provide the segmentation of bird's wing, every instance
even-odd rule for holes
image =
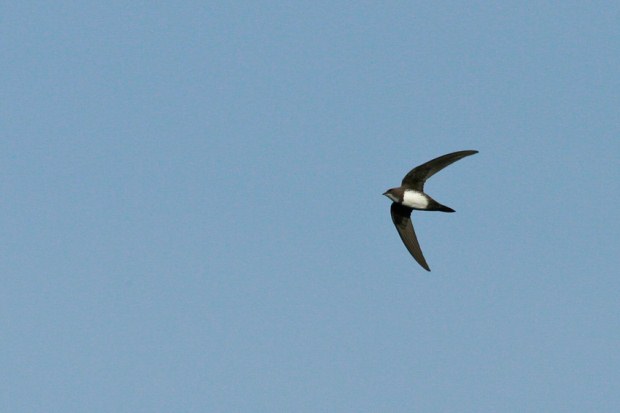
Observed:
[[[402,186],[420,191],[423,191],[425,181],[433,175],[449,165],[465,157],[478,153],[476,150],[466,150],[452,153],[441,156],[416,167],[409,172],[402,180]]]
[[[423,255],[414,230],[410,217],[412,209],[401,205],[397,203],[392,203],[391,208],[391,216],[394,224],[399,234],[401,239],[412,256],[420,265],[428,271],[431,271]]]

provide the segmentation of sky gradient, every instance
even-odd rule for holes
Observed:
[[[616,2],[387,2],[18,1],[1,5],[0,200],[0,410],[7,412],[530,412],[620,412],[620,222],[617,211],[620,204],[620,5]],[[480,150],[431,177],[424,190],[457,213],[414,212],[412,218],[431,273],[427,273],[409,256],[391,222],[385,190],[398,185],[410,168],[451,151]]]

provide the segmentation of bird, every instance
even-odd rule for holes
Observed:
[[[400,187],[391,188],[383,194],[392,201],[390,212],[394,224],[401,239],[409,252],[413,257],[425,270],[430,271],[430,268],[425,259],[416,236],[411,219],[412,210],[429,211],[439,211],[449,213],[456,212],[451,208],[443,205],[436,201],[424,192],[424,184],[431,176],[453,163],[465,157],[477,154],[478,150],[464,150],[451,153],[438,157],[416,167],[407,173],[403,179]]]

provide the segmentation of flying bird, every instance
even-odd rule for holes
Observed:
[[[431,271],[423,255],[412,224],[411,217],[412,210],[451,212],[455,212],[453,209],[439,203],[424,192],[424,185],[427,179],[451,164],[465,157],[476,154],[478,150],[465,150],[444,155],[427,162],[412,169],[403,179],[400,187],[390,189],[383,194],[393,201],[391,208],[391,217],[401,239],[412,256],[425,270]]]

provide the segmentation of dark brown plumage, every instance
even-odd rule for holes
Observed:
[[[400,237],[407,249],[416,261],[426,270],[431,271],[423,255],[411,221],[411,213],[414,209],[419,210],[449,212],[455,212],[453,209],[439,203],[423,192],[426,180],[447,166],[465,157],[479,152],[475,150],[465,150],[444,155],[427,162],[412,169],[403,179],[400,187],[390,189],[383,194],[393,201],[391,208],[391,217]]]

